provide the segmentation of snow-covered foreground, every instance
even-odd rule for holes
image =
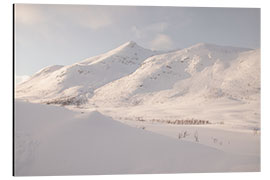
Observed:
[[[257,103],[244,104],[233,100],[219,99],[202,103],[195,103],[195,99],[189,103],[175,104],[170,104],[128,107],[103,108],[83,109],[70,108],[76,111],[89,111],[97,110],[106,115],[111,117],[115,120],[119,121],[133,127],[142,128],[163,135],[168,136],[179,140],[179,134],[184,137],[184,133],[186,133],[185,137],[180,138],[182,140],[194,142],[196,140],[194,135],[198,133],[198,143],[213,147],[228,152],[239,154],[251,154],[260,157],[260,106],[259,102]],[[189,122],[185,124],[184,122]]]
[[[68,175],[91,174],[113,174],[136,173],[169,173],[192,172],[216,172],[239,171],[260,171],[260,156],[254,152],[249,154],[244,153],[240,154],[227,152],[195,142],[190,142],[157,134],[143,129],[132,127],[116,121],[96,111],[72,111],[62,107],[52,106],[16,101],[15,108],[15,175],[19,176],[30,175]],[[155,131],[153,125],[151,130]]]

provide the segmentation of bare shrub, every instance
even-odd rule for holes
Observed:
[[[197,130],[194,134],[195,141],[198,142],[199,142],[199,136]]]
[[[215,144],[219,141],[218,140],[217,138],[212,138],[214,144]]]
[[[179,139],[183,138],[183,134],[181,133],[178,134],[178,139]]]
[[[184,131],[183,137],[185,138],[186,137],[190,135],[186,132],[188,131]]]
[[[188,133],[187,131],[183,131],[185,132],[180,132],[178,135],[178,139],[184,138],[190,135]]]

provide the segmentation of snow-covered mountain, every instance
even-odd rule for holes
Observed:
[[[157,52],[145,49],[131,41],[107,53],[87,59],[75,64],[67,66],[53,66],[43,69],[37,73],[27,81],[21,84],[16,87],[16,97],[22,99],[32,101],[66,105],[73,104],[86,104],[100,107],[109,106],[127,106],[148,105],[168,103],[178,104],[184,102],[197,100],[196,102],[206,101],[210,99],[225,98],[243,102],[247,102],[259,100],[260,90],[260,50],[214,45],[212,44],[200,43],[188,48],[169,52]]]
[[[86,59],[80,62],[66,66],[57,65],[44,68],[35,74],[27,81],[21,84],[16,87],[16,98],[26,99],[30,101],[51,103],[68,105],[69,104],[79,104],[84,103],[92,96],[95,89],[129,74],[136,70],[146,58],[157,54],[160,52],[145,49],[137,45],[135,42],[129,41],[119,47],[104,54]]]
[[[260,171],[260,49],[251,49],[200,43],[184,49],[167,52],[158,52],[145,49],[134,42],[127,42],[121,46],[104,54],[86,59],[80,62],[66,66],[54,65],[41,70],[24,82],[16,86],[15,117],[16,121],[15,134],[15,174],[21,176],[28,175],[59,175],[141,173],[211,172],[244,171]],[[41,104],[40,103],[65,105],[66,108]]]
[[[189,100],[204,101],[210,99],[224,97],[241,101],[258,99],[260,90],[260,51],[241,48],[227,47],[201,43],[192,47],[168,53],[166,53],[150,57],[144,61],[140,67],[133,73],[103,86],[95,91],[94,95],[89,102],[102,106],[106,105],[113,106],[141,105],[146,104],[150,105],[164,103],[172,101],[179,104]]]

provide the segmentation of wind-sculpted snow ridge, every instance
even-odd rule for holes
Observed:
[[[52,106],[16,101],[15,106],[15,117],[16,121],[15,132],[15,176],[52,175],[71,175],[116,174],[159,173],[216,172],[241,171],[258,171],[260,158],[252,155],[240,155],[229,153],[194,142],[188,142],[160,135],[141,129],[131,127],[118,122],[96,111],[82,113],[80,112],[74,112],[62,107]]]
[[[65,66],[52,66],[43,69],[34,75],[27,81],[21,84],[16,87],[16,98],[24,99],[28,101],[67,105],[73,104],[77,105],[84,104],[93,94],[94,90],[110,82],[125,76],[135,71],[146,58],[158,54],[158,52],[145,49],[139,46],[134,42],[130,41],[113,50],[101,55],[93,57],[71,65]]]

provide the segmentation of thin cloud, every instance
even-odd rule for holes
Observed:
[[[151,49],[156,50],[167,50],[172,48],[173,46],[173,42],[170,36],[166,35],[165,33],[169,26],[169,24],[165,22],[157,22],[159,23],[154,23],[146,26],[144,27],[138,28],[137,26],[133,26],[131,29],[137,39],[145,41]]]
[[[28,24],[32,25],[38,23],[43,22],[47,19],[46,16],[43,15],[41,10],[36,5],[32,5],[16,4],[15,7],[15,22],[17,23]]]
[[[105,6],[106,7],[96,6],[62,6],[58,8],[61,11],[58,11],[60,15],[70,20],[75,24],[95,30],[108,26],[114,23],[113,18],[109,8]]]
[[[15,7],[16,12],[15,13],[16,23],[19,23],[31,25],[38,25],[42,24],[44,25],[48,24],[58,26],[64,23],[71,23],[76,26],[79,26],[89,28],[95,30],[105,27],[109,26],[109,25],[113,24],[113,15],[108,7],[94,6],[87,6],[73,5],[75,6],[67,5],[31,5],[17,4]]]
[[[150,44],[152,49],[157,50],[168,50],[172,49],[173,45],[173,42],[171,38],[169,38],[171,37],[165,34],[158,34],[151,42]]]
[[[164,22],[157,22],[159,23],[154,23],[144,27],[140,27],[134,26],[131,28],[131,30],[135,35],[138,39],[143,39],[147,37],[155,35],[155,34],[164,32],[168,27],[168,23]]]

